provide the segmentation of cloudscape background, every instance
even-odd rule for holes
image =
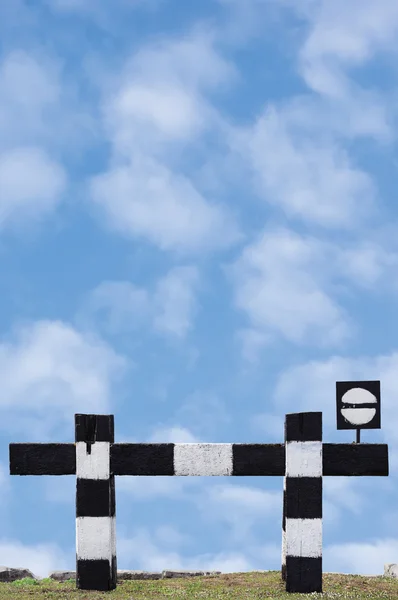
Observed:
[[[398,320],[397,102],[398,90],[398,4],[393,0],[204,0],[196,3],[177,0],[17,0],[0,3],[0,448],[1,505],[0,564],[26,567],[42,578],[55,569],[75,569],[75,477],[10,477],[7,450],[10,442],[74,442],[74,412],[115,414],[115,442],[282,442],[285,412],[323,411],[324,442],[353,442],[356,432],[335,430],[335,380],[380,379],[382,387],[382,430],[363,431],[361,442],[388,442],[390,451],[390,478],[324,478],[324,571],[381,575],[384,563],[398,562]],[[118,569],[215,569],[227,572],[281,568],[282,477],[116,477],[117,553]]]

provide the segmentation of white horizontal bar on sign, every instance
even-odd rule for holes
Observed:
[[[342,408],[341,411],[342,416],[346,419],[353,425],[357,425],[357,426],[369,423],[372,420],[376,413],[376,408]]]
[[[323,467],[322,466],[322,441],[300,442],[293,441],[286,443],[286,476],[291,477],[318,477],[322,476]]]
[[[322,518],[312,519],[301,519],[295,518],[293,519],[287,518],[285,528],[285,546],[286,556],[297,557],[310,557],[317,558],[322,556]]]
[[[76,546],[77,558],[83,560],[92,560],[103,559],[112,560],[112,556],[116,556],[116,538],[115,517],[78,517],[76,520]]]
[[[88,454],[86,442],[76,442],[76,476],[83,479],[100,479],[105,480],[110,478],[110,442],[96,442],[91,445],[91,454]]]
[[[233,457],[232,444],[228,443],[224,444],[220,443],[176,443],[174,446],[174,471],[175,475],[188,476],[223,476],[232,475],[233,467]]]

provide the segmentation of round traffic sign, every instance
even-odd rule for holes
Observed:
[[[361,407],[362,404],[366,404],[375,403],[377,406],[377,399],[372,393],[365,389],[356,387],[349,390],[341,397],[341,403],[354,405],[351,407],[341,409],[341,414],[347,421],[356,426],[360,426],[369,423],[374,417],[376,413],[376,408],[369,407],[365,408]]]

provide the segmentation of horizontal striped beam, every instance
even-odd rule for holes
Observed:
[[[76,474],[76,446],[72,443],[9,443],[9,453],[10,475],[67,475]]]
[[[284,470],[284,449],[282,444],[246,444],[178,443],[176,444],[114,444],[111,453],[111,470],[116,475],[174,475],[178,476],[217,475],[237,476],[242,475],[282,475]]]
[[[187,444],[157,443],[117,444],[110,444],[110,460],[111,472],[115,475],[130,475],[151,476],[155,475],[186,476],[206,475],[251,476],[285,476],[285,444],[219,444],[195,443]],[[333,444],[323,443],[323,476],[389,476],[388,444]],[[26,443],[10,443],[9,447],[10,475],[69,475],[76,474],[76,444]]]
[[[388,444],[371,444],[365,443],[355,444],[323,443],[323,476],[389,476]]]

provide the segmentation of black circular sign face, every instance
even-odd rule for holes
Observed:
[[[344,419],[351,424],[357,427],[365,425],[373,419],[376,413],[377,399],[370,391],[362,388],[355,387],[350,389],[342,396],[341,401],[343,405],[348,405],[341,409],[341,413]],[[374,408],[370,407],[363,407],[362,404],[370,404],[372,403],[376,404]]]

